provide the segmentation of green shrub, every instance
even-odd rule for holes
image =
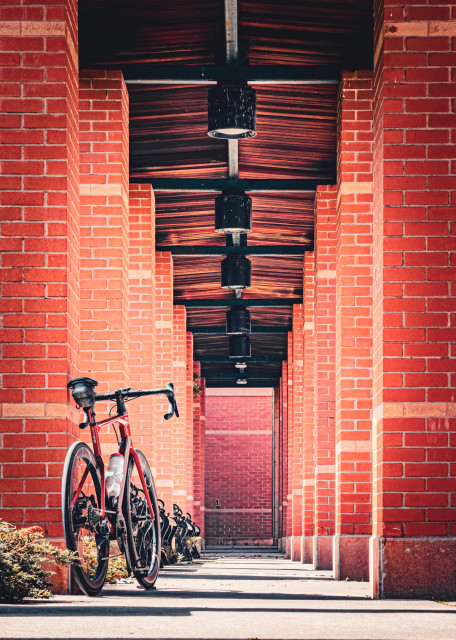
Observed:
[[[76,559],[75,554],[57,547],[45,539],[40,528],[32,527],[21,529],[0,520],[0,600],[13,601],[21,600],[27,597],[36,598],[49,598],[53,596],[51,591],[52,583],[47,580],[54,572],[43,569],[43,563],[52,562],[67,565],[74,563]]]

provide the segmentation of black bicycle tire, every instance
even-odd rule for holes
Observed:
[[[149,486],[149,494],[154,512],[155,517],[154,524],[156,543],[155,564],[152,571],[146,576],[134,569],[137,565],[138,556],[134,539],[131,519],[130,498],[130,480],[135,462],[132,454],[130,456],[125,483],[125,489],[123,503],[123,513],[126,524],[128,560],[136,579],[141,586],[146,589],[152,589],[158,577],[160,567],[161,551],[160,519],[154,480],[149,464],[145,456],[141,451],[136,449],[136,453],[145,465],[147,470],[150,475],[151,482]]]
[[[69,449],[66,456],[62,478],[62,511],[64,531],[66,545],[68,550],[78,552],[76,541],[74,535],[71,504],[71,480],[74,463],[81,450],[85,450],[85,454],[89,458],[94,471],[91,475],[95,487],[97,501],[100,505],[101,489],[101,479],[95,457],[90,447],[83,442],[76,442]],[[96,574],[97,580],[90,580],[80,566],[76,565],[72,565],[71,571],[75,578],[77,583],[83,592],[89,596],[95,596],[100,592],[104,585],[108,568],[109,558],[109,541],[107,540],[103,550],[103,554],[106,559],[98,563]]]

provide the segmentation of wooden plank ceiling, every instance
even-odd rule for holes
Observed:
[[[129,68],[133,65],[221,65],[225,59],[223,0],[79,0],[79,16],[81,68]],[[371,68],[372,0],[239,0],[239,50],[241,65],[327,66],[339,73],[344,69]],[[257,137],[239,142],[239,179],[313,179],[327,185],[336,181],[336,129],[337,85],[280,85],[258,84],[257,89]],[[158,178],[227,178],[227,142],[207,137],[207,86],[182,84],[130,85],[130,170],[133,177]],[[283,193],[253,194],[253,231],[248,237],[248,245],[299,245],[310,248],[313,242],[313,193]],[[157,245],[225,245],[225,237],[214,232],[214,194],[185,192],[171,193],[156,193],[157,211]],[[302,256],[285,255],[278,257],[252,257],[252,287],[243,298],[299,298],[302,294]],[[174,256],[174,301],[206,298],[225,299],[233,297],[220,287],[220,256],[193,257]],[[252,356],[273,356],[277,361],[250,363],[246,372],[255,376],[248,385],[271,384],[281,373],[281,360],[287,357],[287,333],[260,334],[252,333]],[[275,327],[285,331],[290,327],[292,310],[288,308],[252,308],[253,327]],[[228,336],[195,333],[195,357],[228,356]],[[225,309],[188,308],[188,329],[196,332],[198,327],[223,326],[225,321]],[[231,362],[212,362],[203,364],[203,373],[212,386],[235,386],[235,379],[216,380],[223,374],[233,374],[236,370]]]

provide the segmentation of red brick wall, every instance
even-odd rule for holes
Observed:
[[[219,540],[270,540],[272,535],[272,397],[270,391],[268,395],[215,395],[211,394],[206,396],[206,469],[205,474],[206,540],[210,543]],[[215,509],[215,499],[220,500],[220,509]]]
[[[79,169],[77,87],[77,6],[75,1],[58,2],[35,6],[25,1],[3,2],[0,8],[0,136],[1,290],[3,321],[1,332],[0,428],[2,469],[0,483],[2,494],[0,516],[11,522],[41,525],[50,537],[62,536],[60,505],[61,474],[66,448],[76,435],[77,414],[67,402],[66,382],[78,372],[79,279],[77,266],[79,254],[78,183]]]

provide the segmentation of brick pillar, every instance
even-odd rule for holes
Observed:
[[[281,466],[280,457],[280,397],[279,389],[275,388],[273,392],[273,529],[272,534],[275,541],[278,542],[280,535],[280,470]]]
[[[287,445],[287,501],[286,524],[286,530],[288,549],[288,554],[291,560],[293,556],[292,517],[293,513],[292,488],[293,452],[293,435],[294,431],[293,416],[293,333],[288,331],[287,348],[287,419],[288,424]]]
[[[335,522],[335,342],[335,284],[336,236],[336,188],[331,186],[317,188],[315,208],[315,378],[314,391],[315,465],[315,518],[314,567],[320,569],[332,569],[332,539]]]
[[[168,382],[173,381],[173,266],[172,257],[169,252],[157,252],[155,265],[156,273],[155,289],[156,311],[156,343],[155,366],[155,382],[158,387],[164,387]],[[156,480],[158,496],[166,503],[166,508],[172,512],[173,498],[173,450],[172,443],[173,439],[174,417],[171,423],[163,418],[167,410],[167,401],[156,399],[155,406],[156,443]]]
[[[129,189],[129,299],[130,353],[129,367],[130,371],[130,387],[145,389],[155,387],[155,204],[154,195],[151,185],[130,184]],[[153,417],[154,407],[157,401],[155,397],[146,397],[135,400],[127,406],[134,426],[134,438],[137,445],[144,453],[150,464],[154,475],[156,471],[154,422]]]
[[[200,510],[201,513],[200,520],[197,524],[201,527],[201,535],[204,539],[205,533],[205,512],[206,508],[205,501],[205,475],[206,461],[205,457],[206,441],[205,443],[206,435],[206,382],[203,377],[200,382],[200,386],[202,387],[202,391],[199,397],[200,405],[200,441],[201,445],[200,458],[200,483],[199,481],[200,491],[199,489],[201,503]]]
[[[79,99],[80,121],[80,181],[81,247],[80,273],[81,277],[81,345],[80,366],[81,374],[98,380],[97,392],[102,393],[129,386],[128,358],[129,340],[128,287],[128,95],[121,71],[81,71]],[[117,449],[117,442],[113,431],[106,430],[101,435],[105,454]],[[101,403],[96,407],[99,419],[106,414],[111,403]],[[84,431],[84,439],[91,435]]]
[[[372,592],[375,597],[455,598],[456,537],[454,489],[456,485],[455,322],[455,264],[454,153],[454,88],[453,51],[456,33],[455,10],[451,5],[429,6],[411,2],[386,9],[380,1],[376,5],[376,35],[374,85],[374,469],[374,523],[371,551]]]
[[[281,419],[282,423],[281,444],[281,457],[282,461],[281,476],[282,481],[281,486],[282,514],[282,549],[286,551],[287,527],[287,514],[288,506],[287,502],[288,488],[288,370],[288,366],[286,360],[282,364],[281,393]]]
[[[306,563],[313,563],[313,539],[315,532],[315,497],[314,493],[315,481],[314,436],[314,369],[315,365],[314,350],[314,309],[315,287],[315,269],[313,252],[306,252],[304,259],[303,315],[303,352],[304,368],[303,375],[304,379],[303,400],[303,488],[303,538],[302,561]]]
[[[180,305],[173,308],[173,381],[175,385],[176,395],[180,415],[179,419],[173,418],[171,427],[173,432],[172,451],[173,479],[173,493],[174,499],[185,513],[187,509],[187,486],[186,482],[187,476],[186,466],[187,422],[187,408],[186,404],[187,386],[187,373],[186,369],[187,363],[186,324],[186,310],[184,306]]]
[[[185,446],[186,456],[186,479],[187,501],[187,511],[193,515],[194,493],[193,473],[194,457],[194,442],[193,419],[193,403],[194,399],[193,388],[193,333],[187,331],[186,336],[186,430],[186,442]]]
[[[192,481],[193,487],[193,508],[194,520],[200,527],[204,519],[202,508],[204,501],[204,476],[202,476],[202,454],[204,449],[202,435],[202,422],[201,418],[202,408],[202,392],[195,395],[193,399],[193,463],[191,469],[193,473],[193,477]],[[196,381],[199,387],[202,388],[201,371],[201,362],[193,362],[193,373],[199,377]]]
[[[62,468],[67,448],[77,436],[78,414],[68,401],[66,385],[70,378],[78,375],[79,325],[79,220],[78,216],[79,186],[77,80],[77,5],[74,1],[38,3],[2,2],[0,17],[0,86],[0,138],[2,153],[0,161],[1,257],[1,290],[3,321],[1,336],[0,422],[1,502],[0,517],[14,524],[39,525],[49,537],[62,538],[60,497]],[[64,582],[64,573],[57,575],[55,582]]]
[[[303,469],[303,394],[304,390],[303,361],[303,304],[293,305],[292,343],[293,355],[292,386],[293,390],[293,407],[292,411],[293,429],[293,435],[291,465],[291,474],[292,486],[291,491],[292,509],[292,526],[293,546],[292,560],[302,561],[302,491]]]
[[[336,534],[334,538],[334,574],[336,579],[369,580],[368,550],[372,511],[371,484],[372,447],[371,440],[372,410],[372,137],[372,73],[360,71],[343,74],[339,99],[337,224],[336,299]]]

